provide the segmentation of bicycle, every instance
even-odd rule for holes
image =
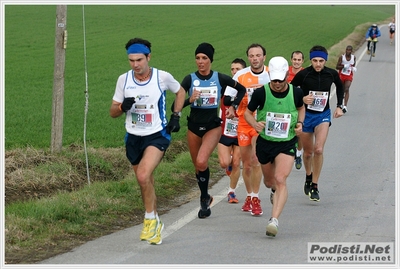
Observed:
[[[373,56],[374,58],[375,52],[374,50],[373,50],[376,45],[375,43],[379,41],[378,40],[377,38],[373,38],[375,39],[368,38],[367,41],[370,41],[370,44],[368,49],[370,53],[368,54],[370,55],[369,62],[371,62],[372,58]]]

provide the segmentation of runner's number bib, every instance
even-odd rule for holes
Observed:
[[[132,114],[132,127],[135,128],[144,129],[148,129],[152,128],[154,115],[154,104],[134,104],[134,105],[131,110],[132,111],[131,116]]]
[[[213,87],[195,87],[196,92],[197,91],[200,91],[200,96],[196,101],[194,104],[194,105],[199,107],[216,106],[218,103],[217,96],[218,98],[218,88],[215,86],[211,86]]]
[[[312,104],[307,106],[308,109],[321,112],[325,110],[324,109],[327,103],[328,99],[328,92],[312,91],[309,92],[313,95],[314,99]]]
[[[283,113],[267,112],[266,120],[265,133],[268,136],[278,138],[287,138],[289,133],[290,126],[291,120],[291,114]]]
[[[238,117],[235,117],[231,119],[226,118],[226,122],[224,130],[224,135],[227,136],[232,137],[236,137],[237,135],[238,121]]]

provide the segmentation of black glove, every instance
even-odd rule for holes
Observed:
[[[180,118],[179,116],[175,115],[172,114],[169,122],[166,128],[166,132],[169,134],[171,134],[171,132],[178,132],[180,130],[180,126],[179,122]]]
[[[133,105],[135,102],[135,98],[133,97],[128,97],[130,98],[125,98],[122,103],[120,108],[121,108],[122,111],[125,112],[131,109]]]

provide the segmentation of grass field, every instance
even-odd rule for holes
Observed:
[[[198,44],[204,41],[212,43],[216,50],[212,69],[228,74],[231,60],[237,57],[246,58],[245,52],[248,45],[255,42],[263,44],[267,50],[267,62],[272,56],[281,55],[288,59],[293,50],[302,50],[306,54],[313,45],[320,44],[330,49],[330,57],[336,62],[335,54],[346,46],[335,47],[345,39],[346,45],[353,42],[348,36],[363,33],[372,22],[384,22],[394,15],[394,6],[282,6],[111,6],[89,5],[84,7],[87,52],[89,103],[87,130],[90,169],[93,183],[87,186],[84,155],[82,151],[85,98],[85,85],[83,19],[83,6],[68,6],[67,15],[68,40],[66,56],[63,152],[57,156],[49,153],[52,109],[56,7],[51,5],[39,6],[16,6],[10,5],[5,7],[5,85],[5,126],[6,164],[5,191],[10,202],[5,208],[5,259],[8,264],[33,263],[65,251],[99,236],[140,223],[143,216],[143,207],[138,186],[125,157],[123,148],[124,118],[113,119],[108,115],[117,77],[129,69],[124,45],[131,38],[137,36],[149,39],[153,46],[151,65],[169,71],[180,81],[189,73],[195,71],[194,50]],[[197,188],[189,155],[184,144],[186,122],[181,120],[181,132],[173,134],[173,141],[163,161],[155,172],[159,212],[164,212],[186,201],[176,201],[175,197],[190,192],[193,186]],[[214,182],[222,178],[215,152],[210,160],[211,177]]]
[[[204,41],[212,43],[216,50],[212,69],[228,74],[231,60],[239,56],[247,60],[245,53],[247,46],[254,42],[263,44],[267,50],[267,62],[272,56],[281,55],[288,59],[292,50],[301,50],[306,53],[315,43],[330,48],[355,30],[356,26],[385,20],[394,15],[394,5],[367,6],[297,5],[271,5],[227,6],[191,5],[187,6],[167,5],[136,6],[108,5],[68,5],[67,10],[67,21],[68,40],[66,52],[65,79],[63,145],[82,144],[83,140],[85,97],[86,83],[85,78],[84,37],[86,42],[86,54],[88,82],[89,106],[87,121],[87,144],[93,147],[114,147],[122,145],[124,133],[123,126],[123,117],[112,119],[108,113],[118,76],[128,70],[129,66],[124,46],[129,39],[138,36],[152,41],[152,66],[171,72],[179,82],[186,75],[195,70],[194,51],[197,45]],[[33,6],[29,5],[6,5],[5,13],[5,148],[9,149],[31,146],[39,148],[49,148],[51,136],[55,34],[55,23],[56,7],[52,5]],[[177,139],[182,139],[185,134],[183,127],[180,132],[173,136]],[[85,21],[85,37],[83,26]],[[182,126],[187,124],[182,120]]]

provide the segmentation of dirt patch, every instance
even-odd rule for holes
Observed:
[[[88,180],[85,157],[82,147],[75,145],[71,145],[63,151],[63,154],[52,154],[47,151],[31,148],[11,150],[5,152],[5,199],[6,205],[13,202],[48,197],[60,191],[65,191],[70,192],[78,190],[88,184]],[[94,161],[89,168],[90,181],[95,182],[95,181],[116,180],[121,177],[121,173],[126,175],[130,169],[125,163],[120,161],[124,157],[122,148],[115,149],[91,149],[87,154],[91,156],[95,156]],[[112,162],[111,163],[114,169],[101,167],[100,157]]]

